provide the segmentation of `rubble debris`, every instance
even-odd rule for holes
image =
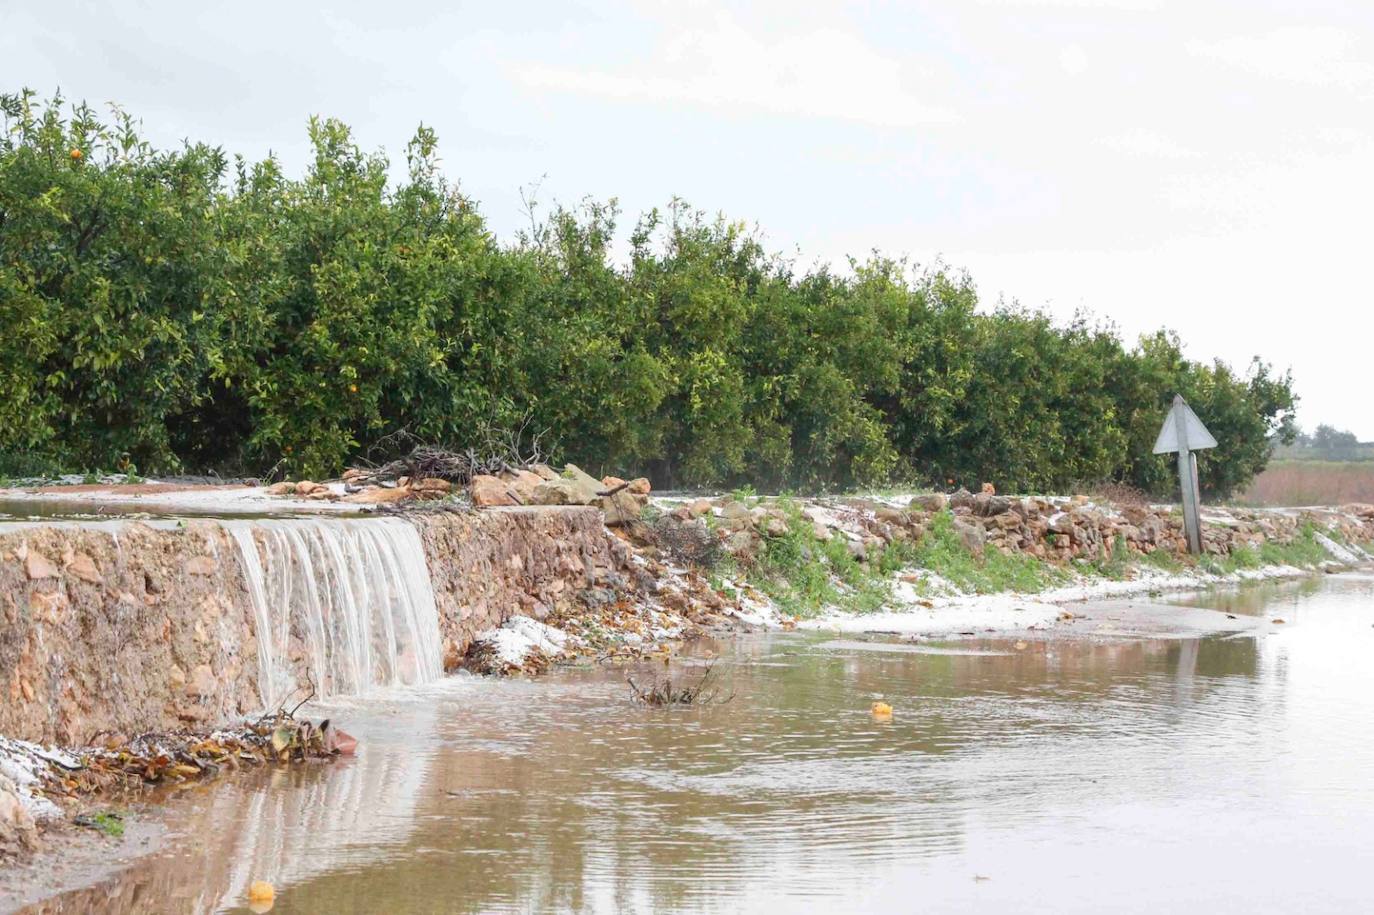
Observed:
[[[88,801],[150,786],[182,783],[249,766],[306,762],[353,754],[357,741],[325,720],[318,722],[297,718],[283,710],[237,726],[208,732],[185,732],[128,737],[112,734],[97,735],[91,746],[78,749],[60,749],[0,736],[0,851],[33,849],[36,824],[58,821],[74,810],[87,819],[77,823],[109,833],[116,823],[106,814],[90,814],[81,809]]]

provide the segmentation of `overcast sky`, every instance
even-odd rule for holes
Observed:
[[[33,89],[124,106],[164,145],[190,136],[257,158],[274,151],[293,173],[305,168],[305,119],[317,113],[347,120],[364,146],[400,153],[419,122],[437,128],[446,172],[480,203],[496,232],[508,239],[521,224],[520,189],[542,179],[541,200],[619,197],[627,218],[679,195],[701,208],[758,223],[774,249],[833,264],[875,250],[969,269],[989,306],[1002,297],[1068,317],[1079,307],[1114,320],[1129,339],[1163,325],[1178,330],[1193,358],[1222,357],[1240,369],[1256,354],[1295,372],[1304,427],[1330,422],[1374,440],[1371,216],[1374,212],[1374,3],[1367,0],[951,0],[899,3],[695,2],[549,3],[332,3],[315,13],[287,0],[225,4],[0,0],[0,90]]]

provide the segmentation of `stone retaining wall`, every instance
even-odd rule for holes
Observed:
[[[927,494],[885,502],[857,497],[803,501],[800,510],[815,521],[817,537],[846,536],[860,559],[868,549],[901,540],[917,543],[928,533],[937,516],[950,514],[956,531],[967,546],[978,555],[991,548],[1062,563],[1107,558],[1119,541],[1130,553],[1145,554],[1161,551],[1187,556],[1181,512],[1170,506],[1094,504],[1086,495],[1066,498],[1009,497],[962,491],[953,495]],[[1354,504],[1338,508],[1262,509],[1207,507],[1203,509],[1203,549],[1206,554],[1221,556],[1266,543],[1291,544],[1306,523],[1352,543],[1374,543],[1374,505]],[[787,533],[788,515],[783,507],[770,500],[741,500],[726,496],[712,500],[666,503],[662,506],[682,521],[713,514],[716,534],[724,550],[746,561],[757,553],[766,537]]]
[[[138,522],[92,526],[35,525],[0,533],[0,735],[62,745],[82,745],[100,740],[102,733],[127,737],[143,732],[212,726],[259,710],[254,614],[239,553],[224,528],[212,521],[191,521],[178,526],[152,526]],[[518,612],[536,616],[562,607],[590,588],[625,588],[633,579],[627,546],[607,532],[596,508],[559,508],[412,515],[424,542],[439,614],[447,669],[456,665],[476,634]]]
[[[412,515],[425,545],[444,644],[444,669],[452,671],[476,636],[517,614],[543,619],[551,613],[563,610],[592,590],[617,592],[634,587],[638,580],[628,546],[605,529],[601,511],[591,507],[498,508],[466,513],[429,513]]]
[[[210,522],[193,522],[177,528],[161,529],[137,523],[91,529],[65,525],[36,526],[0,535],[0,691],[0,734],[64,745],[89,744],[104,730],[124,734],[219,722],[251,709],[257,697],[253,615],[236,549],[222,528]]]

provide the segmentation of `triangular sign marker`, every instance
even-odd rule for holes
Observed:
[[[1181,450],[1195,451],[1217,447],[1217,442],[1194,412],[1186,403],[1181,396],[1176,395],[1173,405],[1165,420],[1153,449],[1153,453],[1158,454],[1177,452]],[[1180,432],[1185,439],[1180,443]]]

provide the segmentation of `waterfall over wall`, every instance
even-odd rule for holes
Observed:
[[[334,519],[320,518],[223,522],[239,549],[253,607],[259,669],[259,690],[264,708],[270,709],[308,694],[307,675],[318,697],[358,695],[374,687],[432,682],[442,675],[439,622],[423,545],[416,528],[401,519]]]
[[[220,726],[307,697],[310,684],[328,697],[436,680],[445,664],[457,664],[478,634],[518,614],[536,617],[572,606],[587,589],[642,579],[626,544],[608,532],[598,508],[565,506],[359,517],[333,515],[166,519],[33,523],[0,531],[0,735],[73,747],[102,732],[125,734]]]

